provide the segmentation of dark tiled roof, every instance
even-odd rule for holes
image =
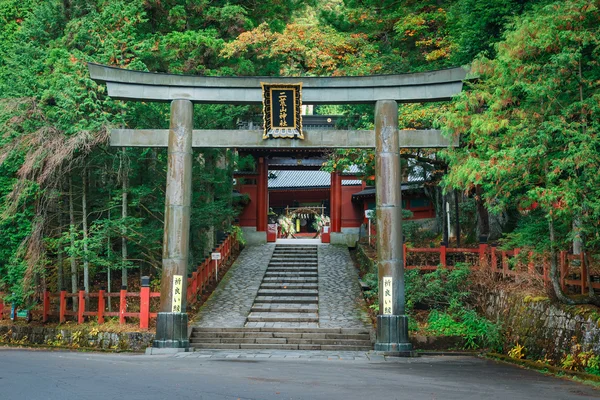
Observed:
[[[376,188],[372,186],[368,186],[363,190],[357,192],[352,195],[352,199],[355,200],[363,198],[375,197],[376,193]],[[403,191],[419,189],[423,188],[423,181],[417,182],[411,182],[405,183],[407,182],[401,184],[401,190]]]
[[[329,188],[331,184],[331,177],[330,173],[323,171],[309,171],[287,170],[281,170],[279,171],[269,171],[269,176],[268,185],[269,189],[307,188]],[[363,184],[360,180],[344,180],[342,182],[343,186],[354,186]]]

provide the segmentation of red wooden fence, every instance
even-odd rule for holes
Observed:
[[[126,324],[126,318],[138,318],[140,329],[148,329],[150,319],[157,316],[157,312],[151,312],[151,299],[160,297],[160,292],[151,292],[149,287],[142,286],[139,292],[129,292],[125,289],[114,293],[109,293],[103,290],[93,293],[86,294],[84,290],[74,293],[63,291],[57,293],[43,292],[41,310],[36,309],[31,312],[40,315],[43,322],[47,322],[50,316],[58,317],[59,323],[64,323],[71,316],[78,324],[85,323],[85,317],[96,317],[99,324],[104,323],[105,317],[119,317],[120,324]],[[218,246],[214,251],[221,253],[221,260],[213,261],[208,257],[193,273],[188,276],[187,285],[187,300],[190,305],[195,303],[202,292],[209,284],[217,279],[217,270],[230,259],[234,252],[239,249],[239,243],[233,235],[229,235]],[[139,312],[127,312],[127,298],[139,298]],[[6,305],[3,300],[4,296],[0,292],[0,319],[6,318],[10,312],[10,305]],[[112,298],[119,298],[119,311],[106,312],[107,302]],[[77,299],[78,304],[77,311],[67,311],[67,298]],[[90,303],[86,312],[86,302],[90,299],[96,299],[96,311],[89,310]]]
[[[435,270],[440,266],[447,267],[452,267],[454,262],[450,263],[450,258],[455,254],[477,269],[488,271],[506,276],[541,279],[545,284],[550,284],[550,263],[549,259],[518,248],[513,250],[502,250],[486,244],[480,244],[478,248],[450,248],[443,246],[436,248],[408,248],[404,244],[404,269]],[[587,271],[583,253],[577,255],[569,254],[563,251],[559,253],[558,265],[560,273],[560,281],[564,291],[569,286],[577,288],[582,294],[588,291]],[[600,276],[594,276],[591,284],[593,288],[600,289]],[[433,255],[433,257],[420,257],[426,261],[414,263],[415,255]],[[600,264],[596,269],[600,274]],[[588,263],[593,258],[588,257]]]

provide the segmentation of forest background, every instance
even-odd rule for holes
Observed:
[[[121,285],[127,285],[131,272],[160,277],[166,160],[166,149],[109,148],[109,128],[168,128],[169,109],[166,104],[126,103],[108,98],[104,87],[89,79],[87,61],[136,70],[217,76],[232,75],[336,76],[417,72],[471,64],[473,78],[454,102],[400,106],[400,127],[404,129],[442,128],[449,135],[461,135],[461,147],[439,153],[420,151],[403,152],[404,168],[417,170],[428,178],[431,198],[439,204],[443,193],[453,192],[462,199],[465,236],[490,235],[490,216],[503,216],[503,243],[554,254],[560,249],[597,250],[600,246],[600,143],[598,139],[600,98],[600,2],[596,0],[396,0],[280,0],[258,1],[184,0],[46,0],[0,0],[0,289],[10,301],[25,303],[45,290],[76,289],[106,282],[108,272],[121,275]],[[252,160],[239,160],[231,150],[194,149],[193,196],[190,266],[196,264],[211,250],[218,232],[229,230],[239,208],[232,199],[232,170],[252,168]],[[194,105],[195,128],[236,128],[238,122],[255,119],[261,110],[250,106]],[[321,107],[316,113],[341,113],[340,128],[373,128],[373,106]],[[367,177],[374,168],[371,152],[352,150],[332,154],[326,170],[341,169],[358,162]]]

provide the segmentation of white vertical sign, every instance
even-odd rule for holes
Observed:
[[[182,302],[182,289],[183,275],[173,275],[173,283],[172,306],[172,312],[182,312],[181,308]]]
[[[393,315],[393,294],[392,283],[393,277],[383,277],[383,315]]]

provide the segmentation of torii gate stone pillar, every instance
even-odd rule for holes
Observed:
[[[186,311],[187,273],[189,253],[189,241],[191,206],[192,162],[192,137],[193,105],[190,100],[172,100],[171,105],[170,126],[168,138],[168,163],[165,205],[163,251],[160,308],[157,318],[156,335],[153,345],[157,348],[189,348],[188,329],[188,319]]]
[[[401,180],[398,125],[398,107],[396,102],[392,100],[381,100],[376,102],[375,115],[376,153],[376,197],[378,273],[380,313],[377,319],[377,342],[374,349],[380,351],[400,353],[410,352],[412,348],[408,338],[408,319],[405,313],[404,271],[401,218],[402,209],[400,184]]]
[[[88,63],[91,79],[107,83],[109,97],[131,101],[171,101],[171,122],[169,131],[149,129],[145,130],[112,130],[111,146],[168,147],[168,160],[161,296],[154,347],[178,352],[188,348],[186,303],[190,218],[192,147],[221,148],[233,147],[286,149],[303,148],[376,148],[376,175],[378,260],[380,313],[378,320],[376,350],[404,355],[412,354],[409,340],[405,301],[401,219],[400,148],[428,148],[458,146],[458,139],[449,140],[434,130],[398,131],[398,102],[412,103],[449,100],[461,91],[467,70],[460,68],[411,74],[355,77],[210,77],[147,73]],[[302,130],[302,140],[283,137],[264,140],[262,132],[255,130],[192,130],[193,103],[210,104],[263,104],[262,84],[293,85],[302,84],[302,101],[308,104],[376,104],[375,131]],[[266,209],[261,214],[261,224],[266,224]],[[255,232],[263,235],[266,243],[266,232]]]

